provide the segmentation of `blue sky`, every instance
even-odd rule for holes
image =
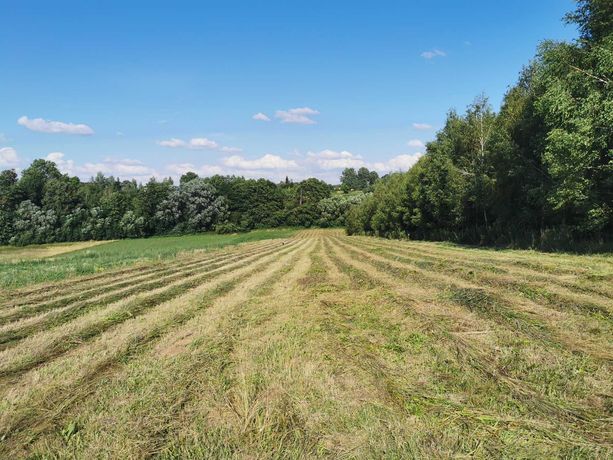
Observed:
[[[463,110],[481,91],[487,93],[495,109],[523,66],[534,56],[538,42],[544,39],[571,40],[577,35],[574,27],[564,25],[560,18],[575,7],[571,0],[493,1],[268,1],[130,2],[0,1],[0,168],[23,168],[36,158],[52,158],[64,171],[86,179],[97,171],[143,181],[152,175],[176,177],[189,168],[202,174],[223,173],[278,179],[288,176],[297,179],[313,176],[336,182],[343,166],[366,166],[383,172],[409,168],[444,121],[448,108]]]

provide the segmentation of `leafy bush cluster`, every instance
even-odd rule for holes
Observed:
[[[483,96],[477,98],[462,115],[450,110],[444,127],[427,147],[427,152],[411,170],[404,174],[394,174],[375,185],[373,195],[351,211],[347,224],[348,232],[423,239],[444,239],[474,243],[511,244],[547,248],[570,247],[582,241],[605,242],[613,232],[613,2],[601,0],[581,0],[577,11],[567,17],[579,25],[582,37],[575,43],[543,42],[533,62],[522,72],[518,83],[507,92],[499,112],[495,113]]]
[[[201,178],[192,172],[183,175],[177,187],[170,178],[160,181],[152,179],[144,186],[133,181],[124,181],[99,174],[87,183],[60,173],[55,164],[45,160],[36,160],[19,176],[12,170],[0,171],[0,244],[22,245],[36,243],[145,237],[153,235],[191,233],[215,230],[219,233],[231,233],[259,228],[286,226],[338,226],[344,224],[344,216],[350,206],[358,202],[363,192],[331,195],[334,187],[312,177],[297,183],[287,180],[279,184],[263,179],[254,180],[231,176],[216,176]]]
[[[346,216],[351,208],[361,203],[366,197],[368,195],[361,191],[346,193],[337,193],[327,198],[322,199],[318,204],[319,216],[318,225],[322,227],[343,227],[346,223]]]

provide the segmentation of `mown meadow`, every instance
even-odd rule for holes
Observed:
[[[0,457],[48,458],[307,458],[447,458],[451,457],[506,458],[609,458],[612,454],[613,257],[539,253],[535,251],[474,249],[455,245],[348,236],[339,230],[302,230],[283,238],[262,239],[205,251],[182,251],[173,257],[107,269],[98,273],[13,288],[0,306]],[[193,243],[192,237],[183,237],[182,249]]]
[[[226,246],[274,238],[289,237],[295,230],[282,228],[257,230],[246,233],[237,233],[222,235],[211,233],[118,240],[109,242],[102,241],[94,242],[61,243],[20,247],[0,246],[0,288],[13,288],[39,282],[61,280],[70,276],[92,274],[109,268],[141,262],[157,261],[173,257],[184,251],[220,249]]]

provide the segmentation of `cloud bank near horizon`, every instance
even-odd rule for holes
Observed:
[[[168,177],[176,179],[190,170],[204,177],[214,175],[235,175],[250,178],[264,178],[275,181],[283,181],[286,176],[293,180],[302,180],[312,176],[333,183],[338,183],[342,169],[365,167],[382,175],[392,172],[403,172],[411,168],[423,154],[420,152],[396,155],[384,161],[368,161],[360,155],[344,150],[325,149],[317,152],[310,151],[305,154],[295,153],[289,158],[274,154],[266,154],[252,159],[242,155],[234,155],[222,157],[215,163],[205,162],[201,164],[190,162],[169,163],[159,168],[154,168],[141,161],[127,158],[115,158],[107,157],[103,161],[79,163],[73,159],[69,158],[62,152],[53,152],[47,155],[46,159],[54,162],[63,173],[78,176],[85,181],[99,173],[115,176],[123,180],[135,179],[141,182],[147,182],[152,176],[158,180]]]

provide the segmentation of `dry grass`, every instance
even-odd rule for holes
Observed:
[[[7,300],[0,312],[0,390],[0,457],[79,458],[438,458],[461,457],[496,458],[609,458],[613,455],[611,358],[612,354],[611,289],[604,281],[613,274],[613,262],[606,256],[545,255],[522,251],[495,252],[428,243],[398,242],[343,235],[340,231],[305,230],[288,239],[254,243],[211,253],[186,255],[169,263],[130,267],[61,284],[24,288],[19,298]]]
[[[14,263],[22,261],[41,259],[55,256],[96,246],[102,244],[112,243],[112,239],[108,241],[90,241],[70,243],[59,243],[40,245],[35,245],[23,247],[12,247],[8,246],[0,247],[0,263]]]

